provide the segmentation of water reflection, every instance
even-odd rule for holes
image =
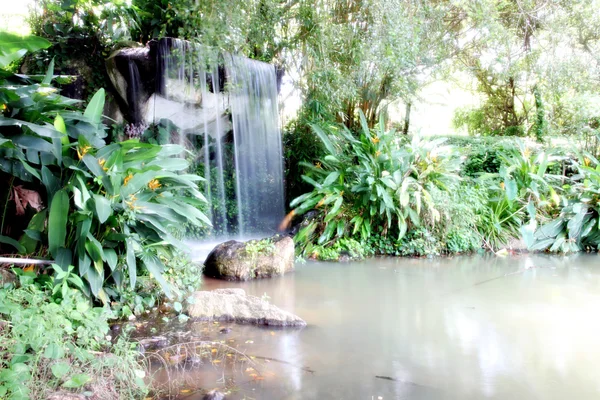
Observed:
[[[277,377],[252,387],[251,397],[259,399],[488,399],[600,399],[600,373],[596,365],[600,355],[600,322],[595,316],[600,306],[600,275],[596,256],[551,257],[524,255],[510,258],[484,257],[479,256],[429,260],[415,259],[379,259],[347,264],[313,263],[298,265],[296,273],[280,278],[243,283],[206,280],[204,288],[239,287],[256,296],[269,295],[271,302],[304,317],[310,326],[300,331],[277,330],[272,335],[269,330],[236,326],[237,335],[255,338],[244,350],[251,354],[285,360],[288,364],[270,365]],[[308,366],[316,373],[308,373],[297,366]],[[241,398],[249,394],[242,391],[232,398]]]

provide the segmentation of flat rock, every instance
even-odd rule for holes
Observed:
[[[215,247],[208,256],[205,262],[204,274],[211,277],[228,280],[239,280],[243,281],[256,278],[264,278],[281,275],[294,269],[295,252],[293,238],[286,236],[275,236],[261,241],[253,240],[246,242],[240,242],[233,240],[222,243]]]
[[[210,320],[233,321],[239,323],[245,323],[261,325],[280,326],[292,326],[301,327],[306,325],[306,322],[299,317],[293,314],[283,310],[258,297],[246,294],[243,289],[217,289],[212,291],[198,291],[193,294],[195,300],[193,304],[188,305],[187,312],[190,317],[205,320]]]

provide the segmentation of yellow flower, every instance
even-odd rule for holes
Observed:
[[[138,206],[134,203],[137,201],[137,197],[133,194],[131,195],[129,195],[129,201],[125,200],[126,205],[131,209],[135,211],[140,210],[144,208],[143,206]]]
[[[322,206],[324,204],[325,198],[322,198],[317,204],[316,206],[317,208]]]
[[[341,191],[340,194],[340,196],[343,196],[344,195],[344,191]]]
[[[380,151],[376,151],[375,156],[378,157],[382,154],[381,153]]]
[[[127,177],[125,177],[124,181],[124,185],[125,187],[128,183],[133,177],[134,176],[130,173]]]
[[[372,138],[371,137],[371,141],[375,144],[379,143],[380,139],[376,136]]]
[[[529,158],[529,156],[530,156],[532,152],[530,148],[526,148],[524,151],[523,155],[525,158]]]
[[[154,191],[162,186],[157,179],[152,179],[148,184],[149,189],[153,190]]]
[[[85,146],[77,148],[77,153],[80,160],[88,153],[92,146],[86,145]]]
[[[585,166],[589,166],[591,162],[591,160],[589,158],[585,157],[584,160],[584,164]]]
[[[501,189],[504,190],[505,188],[505,184],[506,183],[502,182],[500,184]]]
[[[315,166],[317,169],[321,169],[322,168],[322,164],[319,162],[318,161],[315,165]]]
[[[104,171],[108,171],[108,168],[104,166],[106,162],[106,160],[102,158],[98,160],[99,164],[103,169]]]

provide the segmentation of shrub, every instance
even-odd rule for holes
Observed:
[[[0,331],[0,397],[14,399],[45,398],[52,392],[60,389],[80,391],[95,390],[110,390],[120,396],[131,398],[142,398],[147,390],[143,380],[145,368],[139,362],[135,345],[122,338],[112,344],[107,336],[109,332],[108,319],[111,315],[109,309],[92,307],[89,300],[78,290],[70,288],[61,291],[59,296],[52,297],[50,290],[58,284],[53,278],[45,283],[35,282],[35,273],[20,273],[20,288],[7,287],[0,289],[0,314],[4,321]]]
[[[0,236],[0,241],[14,246],[20,254],[49,253],[61,268],[66,269],[72,264],[85,283],[84,289],[104,302],[127,284],[133,289],[138,275],[150,273],[169,297],[170,287],[163,277],[164,263],[181,244],[169,232],[185,223],[210,225],[210,220],[198,209],[206,203],[197,186],[200,176],[184,173],[190,164],[178,156],[184,151],[180,146],[150,144],[132,140],[106,145],[104,141],[106,128],[101,122],[105,91],[98,90],[83,113],[70,110],[76,102],[58,95],[50,84],[53,78],[52,64],[42,83],[32,83],[25,78],[4,72],[0,96],[5,104],[4,116],[0,117],[0,168],[7,177],[13,201],[24,208],[30,203],[38,210],[22,236]]]
[[[309,173],[302,178],[315,187],[312,191],[297,198],[291,203],[295,213],[300,215],[312,209],[317,210],[317,216],[295,236],[301,253],[311,254],[314,241],[318,245],[331,245],[341,238],[359,235],[362,241],[366,241],[377,229],[382,237],[391,235],[400,239],[413,227],[433,228],[442,218],[431,194],[435,189],[452,190],[460,179],[458,175],[461,160],[452,147],[443,145],[444,139],[428,141],[415,136],[409,143],[401,144],[393,131],[387,133],[382,122],[372,131],[368,128],[365,118],[361,115],[362,129],[356,138],[346,127],[335,128],[326,133],[317,125],[312,126],[327,151],[327,155],[314,165],[303,163]]]

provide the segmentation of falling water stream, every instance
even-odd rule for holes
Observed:
[[[275,69],[273,65],[227,54],[219,55],[186,41],[174,39],[160,40],[158,47],[158,93],[169,101],[174,102],[189,115],[201,122],[190,128],[184,129],[178,128],[184,121],[175,120],[170,121],[178,135],[178,142],[192,152],[196,161],[204,164],[205,192],[210,205],[209,213],[215,227],[214,242],[219,242],[232,235],[241,238],[252,236],[265,236],[274,233],[284,214],[283,173],[282,147],[277,108],[277,90]],[[231,204],[237,204],[237,215],[232,216]],[[227,146],[233,146],[233,151],[227,151]],[[233,191],[228,185],[234,185]],[[155,123],[162,122],[155,118]]]
[[[238,225],[240,232],[246,234],[257,234],[274,231],[284,214],[283,173],[281,142],[277,105],[277,90],[275,70],[272,65],[241,57],[231,56],[227,67],[232,86],[231,105],[235,143],[235,155],[237,179]]]

